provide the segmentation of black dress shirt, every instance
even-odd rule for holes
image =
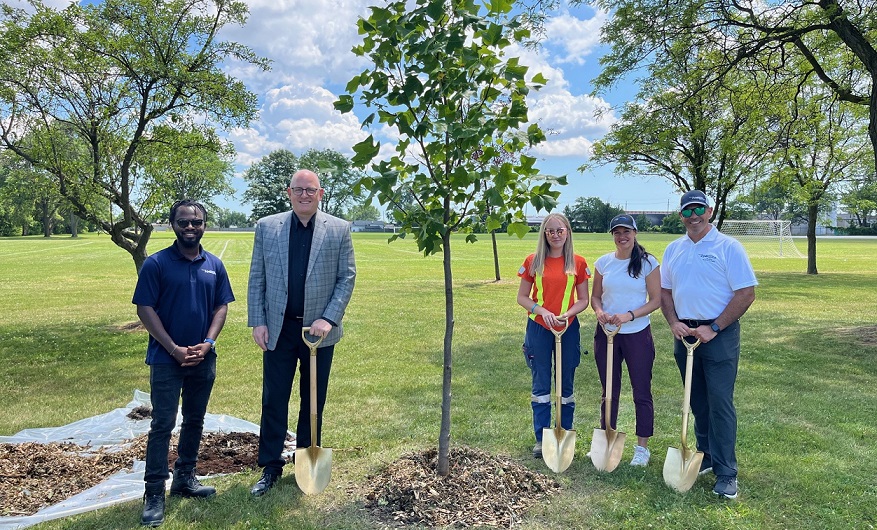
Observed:
[[[314,230],[314,216],[310,219],[307,225],[302,225],[297,215],[293,211],[289,242],[289,268],[287,302],[285,314],[285,319],[301,321],[304,311],[305,289],[305,283]]]

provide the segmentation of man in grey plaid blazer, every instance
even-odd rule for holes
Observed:
[[[335,345],[343,336],[342,319],[352,294],[356,272],[349,222],[319,211],[319,205],[324,193],[316,174],[308,170],[300,170],[293,175],[287,192],[293,211],[264,217],[257,222],[248,289],[248,326],[253,327],[253,338],[263,351],[263,391],[258,464],[263,468],[262,476],[250,492],[258,497],[268,492],[280,478],[285,463],[282,454],[288,426],[289,402],[295,370],[298,365],[300,402],[296,434],[298,447],[310,447],[313,435],[320,446],[321,418],[326,399],[328,382]],[[301,339],[301,328],[310,326],[310,334],[324,338],[317,352],[317,394],[318,410],[317,433],[310,433],[309,412],[309,349]]]

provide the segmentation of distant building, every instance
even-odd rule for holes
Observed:
[[[395,225],[391,223],[386,223],[382,221],[356,220],[350,223],[351,232],[384,232],[395,233],[396,229]]]

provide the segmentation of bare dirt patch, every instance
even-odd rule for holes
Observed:
[[[877,346],[877,326],[866,326],[862,327],[850,327],[838,328],[838,332],[845,337],[850,338],[859,343],[865,346]]]
[[[109,330],[115,332],[136,332],[147,331],[140,320],[117,325],[109,326],[108,327]]]
[[[364,490],[365,506],[374,518],[388,525],[399,527],[411,525],[431,527],[451,526],[458,527],[484,526],[508,528],[519,524],[523,513],[542,498],[560,489],[560,484],[555,480],[525,467],[507,457],[494,455],[469,447],[457,447],[450,450],[450,474],[446,477],[439,477],[436,472],[437,449],[404,456],[390,465],[381,473],[368,479]]]
[[[42,443],[0,444],[0,516],[18,516],[31,515],[43,508],[55,504],[102,482],[111,475],[121,470],[130,470],[134,460],[145,460],[146,438],[145,434],[134,439],[130,446],[122,450],[112,450],[105,448],[95,450],[70,443]],[[257,468],[258,436],[253,433],[233,433],[206,433],[202,439],[197,470],[199,475],[211,475],[233,473]],[[175,449],[177,441],[175,436],[171,443],[168,466],[172,468],[177,456]]]

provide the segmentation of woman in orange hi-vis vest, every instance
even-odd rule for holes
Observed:
[[[570,222],[561,214],[553,213],[546,216],[540,227],[536,252],[526,258],[518,273],[521,280],[517,298],[517,303],[529,311],[523,350],[526,361],[532,372],[532,387],[531,402],[533,413],[533,424],[536,441],[533,451],[533,457],[542,458],[542,429],[551,427],[551,386],[555,339],[550,327],[561,329],[563,320],[568,320],[568,329],[561,337],[562,371],[561,428],[571,431],[575,405],[574,395],[574,372],[581,359],[580,326],[576,315],[587,308],[589,303],[588,284],[590,273],[586,260],[574,252]]]

